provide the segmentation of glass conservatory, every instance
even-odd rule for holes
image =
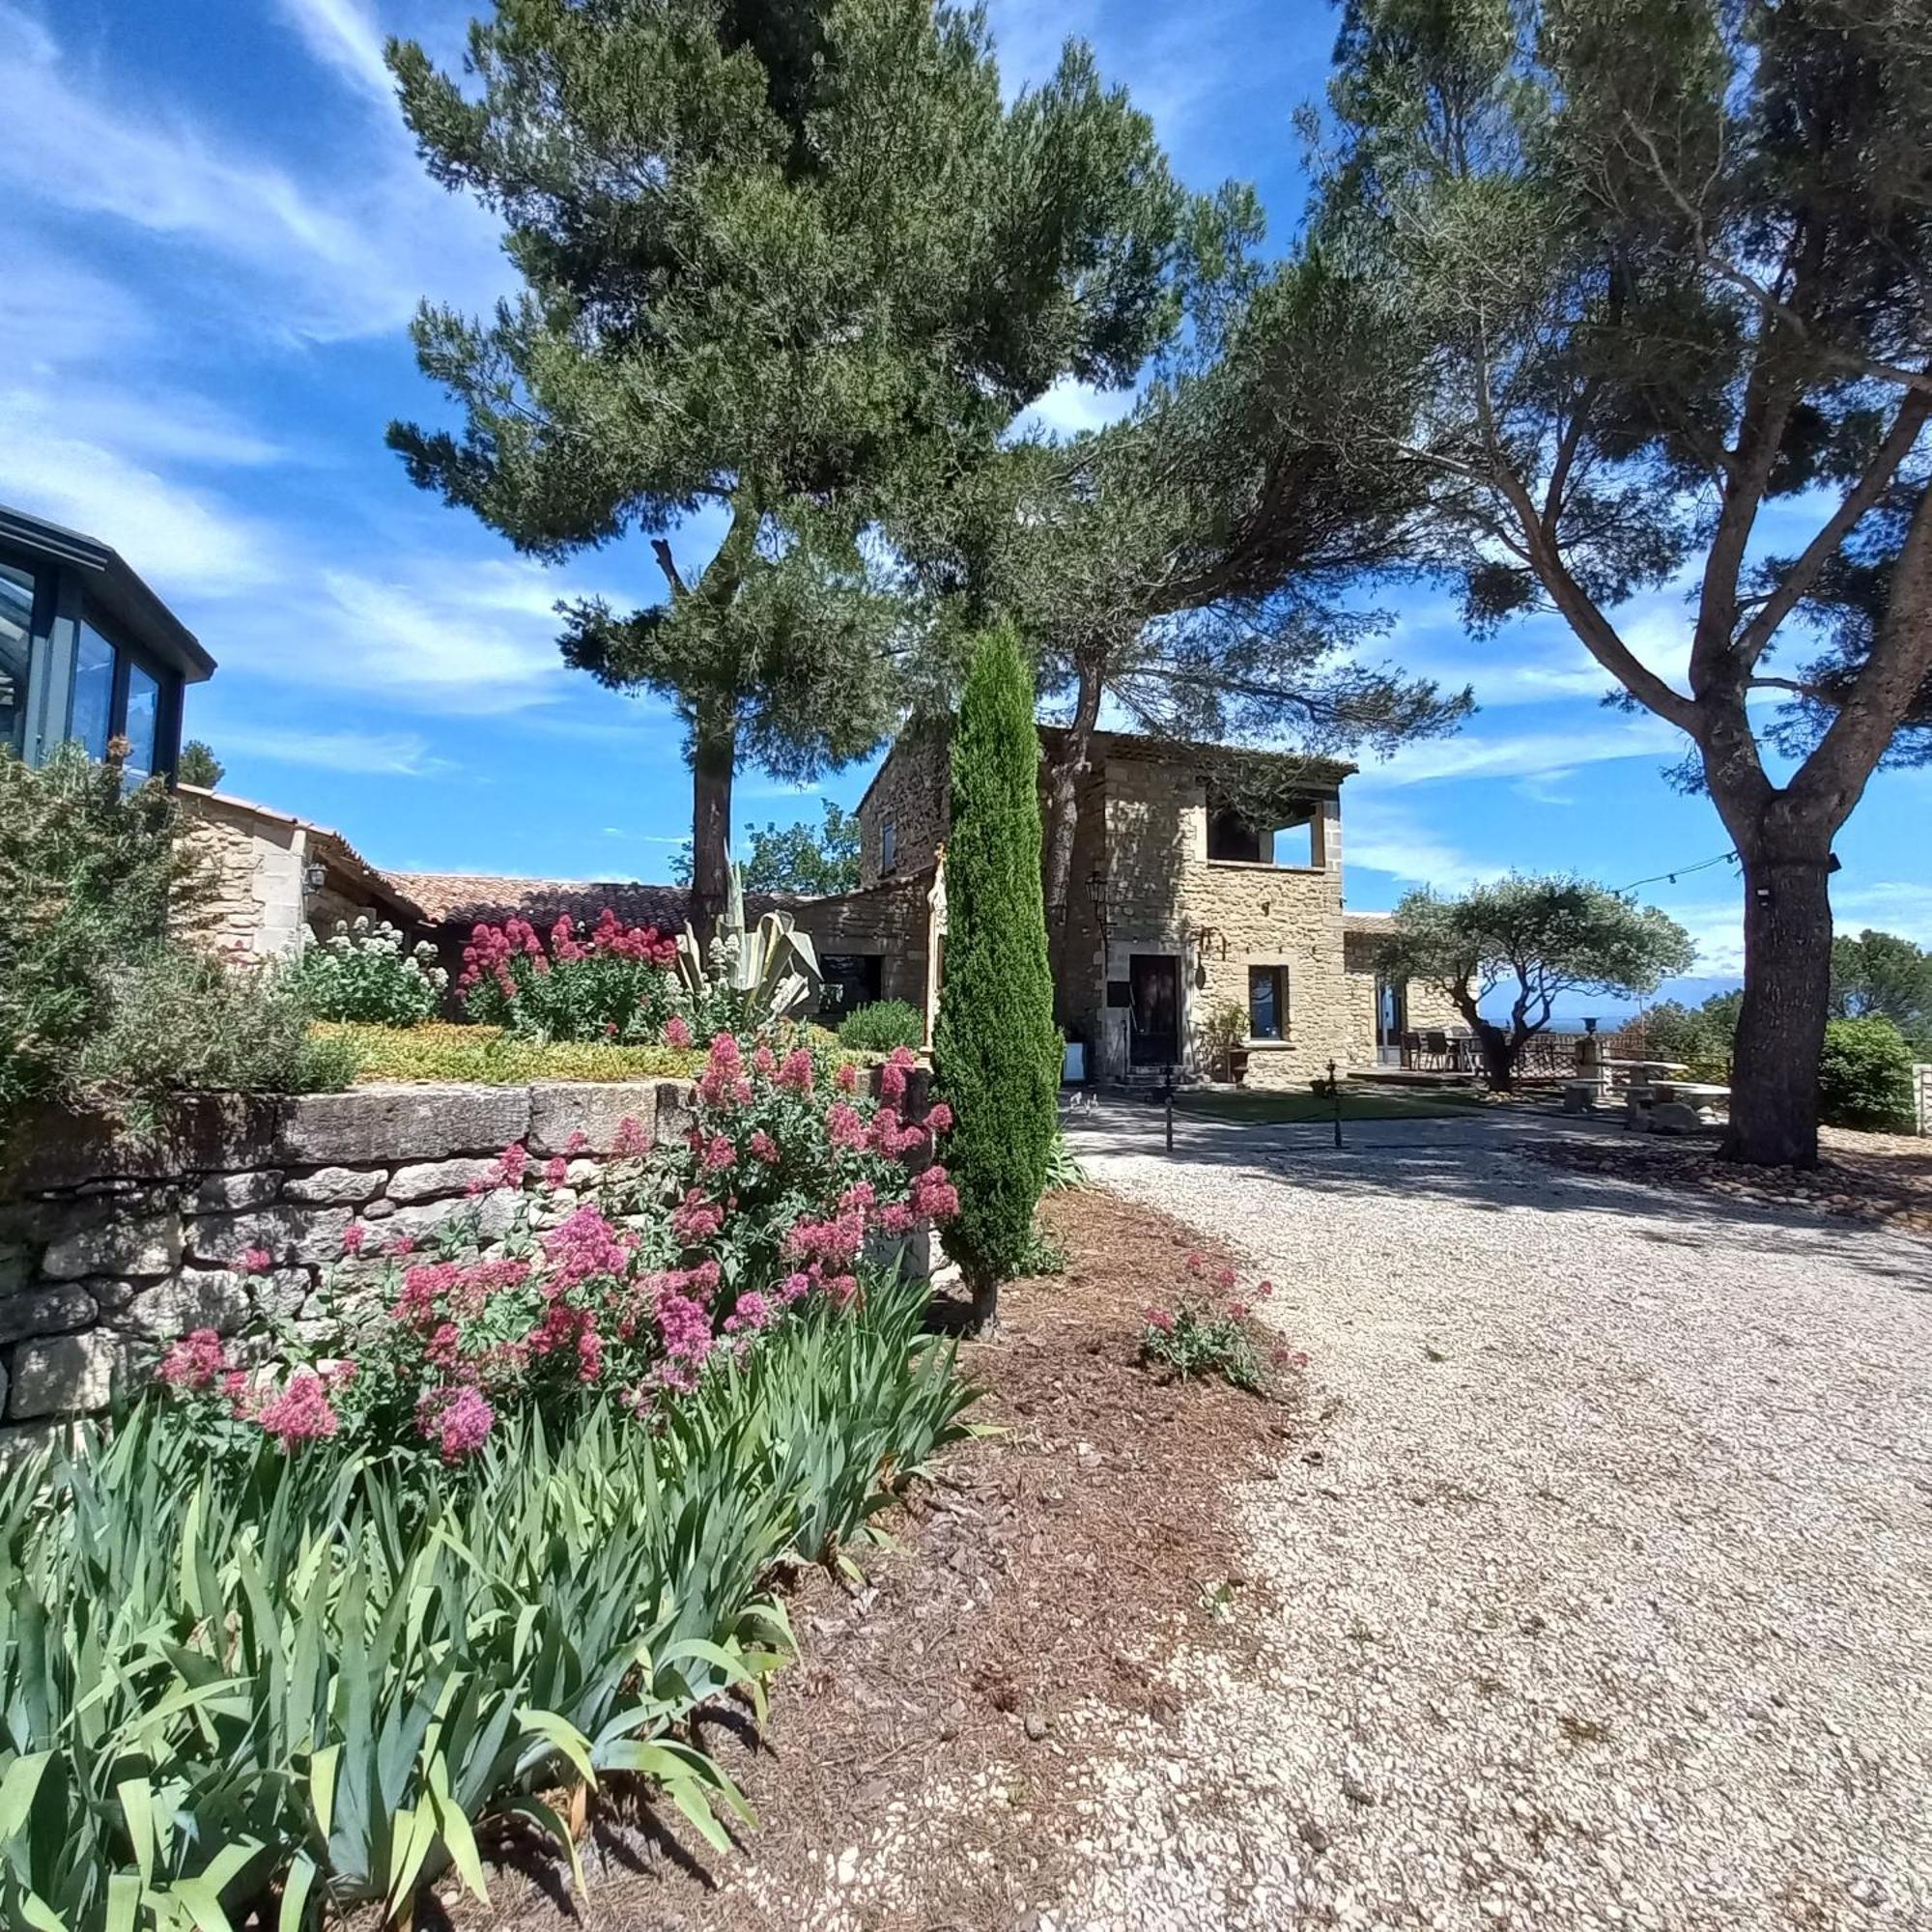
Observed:
[[[196,639],[113,550],[97,540],[0,505],[0,742],[36,766],[63,742],[78,741],[96,757],[103,756],[110,737],[123,736],[129,742],[127,770],[136,781],[155,771],[172,775],[180,745],[185,686],[207,679],[216,667]]]

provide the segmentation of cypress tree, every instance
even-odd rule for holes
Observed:
[[[948,924],[946,974],[935,1033],[935,1083],[956,1115],[947,1152],[961,1206],[946,1238],[973,1293],[975,1320],[982,1326],[996,1315],[998,1286],[1023,1268],[1057,1123],[1060,1038],[1055,1026],[1042,891],[1038,760],[1032,679],[1011,626],[1000,626],[980,639],[963,693],[952,753],[952,824],[946,863]]]

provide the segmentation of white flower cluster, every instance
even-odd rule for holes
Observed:
[[[303,954],[297,971],[308,1009],[319,1019],[412,1026],[434,1017],[447,990],[448,978],[429,941],[411,947],[394,924],[361,915],[353,922],[337,921],[330,937]]]

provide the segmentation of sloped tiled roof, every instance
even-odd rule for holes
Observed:
[[[225,792],[183,782],[176,789],[193,801],[204,799],[233,814],[301,829],[307,837],[310,850],[317,858],[333,864],[357,885],[391,902],[394,909],[418,922],[432,917],[402,881],[402,875],[386,873],[370,864],[338,831]]]
[[[661,931],[679,931],[689,917],[692,895],[686,887],[632,881],[592,882],[492,875],[390,872],[394,885],[423,907],[432,923],[465,924],[518,916],[543,927],[565,916],[593,924],[607,906],[626,924],[654,926]],[[797,895],[747,894],[747,917],[802,903]]]

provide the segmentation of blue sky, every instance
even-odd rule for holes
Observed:
[[[546,570],[409,484],[382,436],[392,415],[435,415],[440,401],[415,369],[405,327],[420,296],[479,309],[509,285],[489,221],[426,180],[389,98],[379,51],[384,33],[410,33],[453,62],[470,9],[453,0],[0,0],[0,64],[10,102],[0,173],[0,498],[115,544],[197,632],[222,668],[190,697],[188,731],[214,744],[235,792],[336,826],[382,866],[589,878],[661,878],[689,823],[689,791],[674,724],[659,706],[599,691],[557,659],[551,607],[558,595],[602,592],[622,603],[656,597],[658,575],[640,542]],[[1421,591],[1400,598],[1388,649],[1414,668],[1475,686],[1482,713],[1463,734],[1368,768],[1344,794],[1347,894],[1352,907],[1387,907],[1413,882],[1454,887],[1499,870],[1575,868],[1617,887],[1720,854],[1728,843],[1708,803],[1672,794],[1658,773],[1677,753],[1667,726],[1600,708],[1604,679],[1558,623],[1533,620],[1482,642],[1465,637],[1448,601]],[[1322,85],[1334,20],[1313,0],[1214,0],[1179,10],[1152,0],[1000,0],[991,13],[1009,85],[1047,72],[1064,35],[1082,34],[1152,116],[1184,179],[1203,188],[1232,174],[1257,183],[1278,244],[1292,234],[1301,198],[1292,110]],[[1932,944],[1931,773],[1879,777],[1840,840],[1839,924],[1879,924]],[[1644,889],[1697,936],[1701,975],[1723,980],[1739,966],[1737,892],[1728,866]],[[1681,675],[1686,621],[1681,597],[1662,593],[1623,614],[1647,660]],[[740,821],[817,815],[816,799],[746,771],[737,790]],[[1045,399],[1042,419],[1066,428],[1105,417],[1118,402],[1067,390]],[[856,801],[870,766],[839,774],[826,795]],[[702,533],[678,544],[699,564]]]

